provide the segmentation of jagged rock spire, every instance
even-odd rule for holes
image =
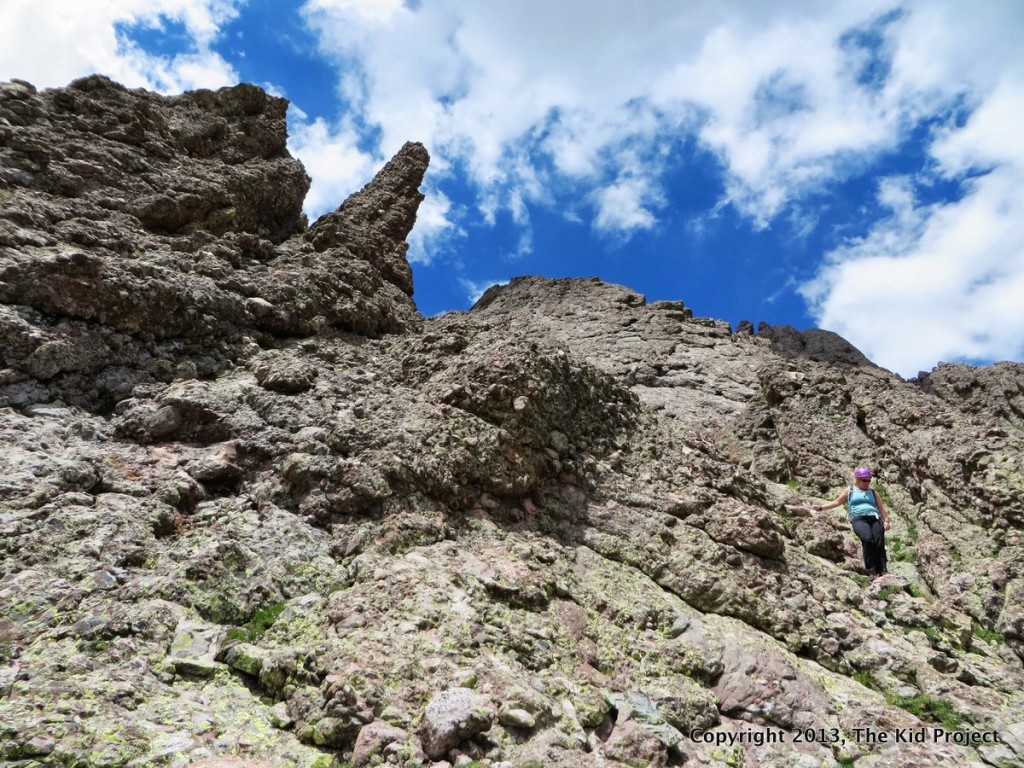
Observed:
[[[429,162],[429,155],[423,144],[408,142],[361,191],[352,195],[334,212],[321,217],[307,233],[307,238],[318,251],[345,245],[357,251],[373,263],[393,283],[409,296],[413,294],[412,275],[406,256],[408,245],[405,241],[414,226],[418,207],[425,197],[419,190]]]

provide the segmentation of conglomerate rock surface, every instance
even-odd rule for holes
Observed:
[[[410,143],[359,193],[309,227],[300,211],[308,177],[285,148],[284,103],[249,85],[163,98],[94,77],[43,93],[20,81],[0,85],[0,757],[9,766],[359,765],[594,766],[1018,766],[1024,764],[1024,450],[1024,367],[1007,363],[985,369],[945,364],[909,383],[877,367],[833,333],[725,324],[599,281],[522,278],[492,290],[470,311],[423,320],[414,308],[405,239],[414,224],[428,153]],[[869,582],[841,512],[809,512],[841,491],[853,465],[872,464],[892,514],[889,576]]]

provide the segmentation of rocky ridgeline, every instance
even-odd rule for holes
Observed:
[[[721,323],[597,280],[520,279],[489,291],[471,311],[423,320],[415,310],[406,251],[428,159],[424,147],[410,143],[359,193],[309,227],[300,210],[309,179],[285,147],[285,102],[248,85],[165,98],[93,77],[43,93],[20,81],[0,85],[0,756],[8,766],[451,765],[508,766],[1018,766],[1024,763],[1024,450],[1024,367],[1014,363],[983,369],[946,365],[909,383],[877,367],[832,333]],[[860,462],[879,468],[879,488],[893,509],[889,577],[869,583],[841,511],[811,514],[807,505],[834,497]]]

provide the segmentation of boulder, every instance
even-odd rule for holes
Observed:
[[[468,688],[450,688],[433,696],[425,709],[420,733],[425,754],[435,760],[443,758],[448,752],[466,739],[489,730],[496,716],[495,709],[488,698]]]

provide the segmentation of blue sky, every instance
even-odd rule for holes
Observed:
[[[943,360],[981,363],[1024,359],[1024,59],[1024,5],[1017,0],[899,2],[703,1],[520,0],[503,4],[447,0],[7,0],[0,9],[0,79],[22,78],[43,89],[92,72],[166,93],[249,81],[289,99],[290,151],[303,161],[314,182],[305,207],[312,218],[335,208],[408,140],[424,141],[433,157],[411,250],[417,302],[424,315],[468,307],[485,287],[521,274],[593,276],[627,285],[653,299],[680,299],[701,316],[834,329],[880,364],[909,378]]]

